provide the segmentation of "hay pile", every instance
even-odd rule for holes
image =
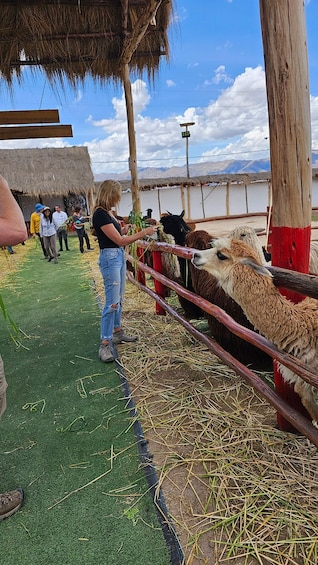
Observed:
[[[124,322],[126,330],[139,336],[139,343],[118,346],[120,358],[130,385],[155,464],[169,511],[176,527],[187,565],[201,564],[270,565],[316,565],[318,561],[318,494],[317,449],[306,438],[277,430],[275,411],[234,373],[169,317],[155,316],[153,300],[130,284],[127,289],[124,311]],[[96,284],[97,293],[103,301],[103,290],[94,253],[85,255],[85,260],[90,262]],[[271,375],[263,376],[271,381]]]

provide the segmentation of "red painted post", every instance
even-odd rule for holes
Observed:
[[[304,228],[272,227],[271,229],[272,233],[272,265],[304,273],[308,273],[308,269],[310,248],[311,226]],[[298,395],[294,391],[293,387],[284,381],[278,368],[276,362],[274,362],[274,379],[276,391],[291,406],[309,419],[311,419],[307,411],[303,406]],[[280,429],[284,431],[297,432],[286,419],[278,413],[277,416],[277,422]],[[294,303],[300,302],[304,297],[291,291],[281,288],[280,292]]]
[[[137,268],[137,279],[140,284],[146,285],[146,279],[145,272],[142,271]],[[145,263],[144,262],[144,251],[141,247],[137,246],[136,249],[136,254],[138,261]]]
[[[161,253],[158,251],[154,251],[152,252],[153,262],[153,269],[162,274],[162,264]],[[158,282],[155,278],[154,282],[155,290],[158,295],[163,298],[167,297],[166,296],[166,288],[159,280]],[[156,302],[156,314],[159,315],[166,315],[166,311]]]
[[[265,63],[269,126],[272,196],[271,249],[273,265],[306,273],[308,272],[311,228],[312,160],[311,153],[311,130],[309,84],[306,28],[304,4],[303,0],[260,0],[260,11]],[[301,413],[302,405],[299,396],[284,382],[276,366],[275,373],[275,383],[280,395]],[[278,414],[278,426],[284,430],[293,431],[289,423]],[[294,302],[299,301],[299,296],[294,293],[284,291],[284,295]]]

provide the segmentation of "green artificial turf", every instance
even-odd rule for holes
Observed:
[[[25,491],[25,503],[20,512],[0,523],[1,539],[1,565],[165,565],[170,563],[169,554],[140,462],[128,409],[124,398],[116,363],[102,364],[97,357],[99,342],[99,311],[91,285],[90,276],[78,250],[77,241],[72,242],[71,252],[62,252],[57,265],[44,261],[38,248],[31,247],[18,273],[11,274],[0,291],[7,311],[20,329],[21,344],[15,344],[9,335],[2,315],[0,320],[1,350],[8,384],[7,409],[0,424],[0,492],[21,486]]]

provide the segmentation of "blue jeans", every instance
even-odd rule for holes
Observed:
[[[120,328],[121,324],[122,304],[125,291],[126,277],[126,262],[124,248],[119,248],[108,248],[100,250],[99,261],[99,267],[103,278],[105,291],[105,305],[102,313],[100,333],[101,340],[112,340],[114,328]]]

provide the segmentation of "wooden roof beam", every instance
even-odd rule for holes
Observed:
[[[47,123],[59,123],[59,112],[56,108],[52,110],[33,110],[11,111],[0,111],[0,125],[19,124],[24,124]]]
[[[123,64],[129,64],[134,53],[136,51],[148,28],[148,27],[155,18],[158,10],[163,0],[149,0],[149,1],[146,7],[137,24],[133,30],[124,40],[122,52],[120,59]]]
[[[0,140],[24,139],[41,138],[52,138],[73,137],[72,129],[72,125],[45,125],[41,126],[14,126],[0,127]]]
[[[53,0],[0,0],[0,6],[12,6],[12,5],[25,7],[35,5],[65,5],[74,6],[78,8],[83,7],[96,7],[111,6],[118,2],[118,0]],[[128,0],[129,6],[146,6],[149,0]]]
[[[128,31],[128,4],[129,0],[121,0],[122,18],[122,35],[124,39],[127,35]]]
[[[25,60],[11,61],[9,66],[12,68],[22,66],[48,66],[52,65],[56,66],[60,64],[71,64],[85,62],[91,62],[96,61],[96,57],[82,56],[77,57],[63,58],[45,59],[41,59],[36,61],[32,60]],[[140,58],[154,57],[158,56],[158,57],[166,55],[166,51],[161,50],[157,52],[152,51],[150,52],[137,52],[133,53],[133,57]],[[116,60],[120,61],[120,58],[115,55],[113,56],[108,56],[107,59],[110,60]]]

